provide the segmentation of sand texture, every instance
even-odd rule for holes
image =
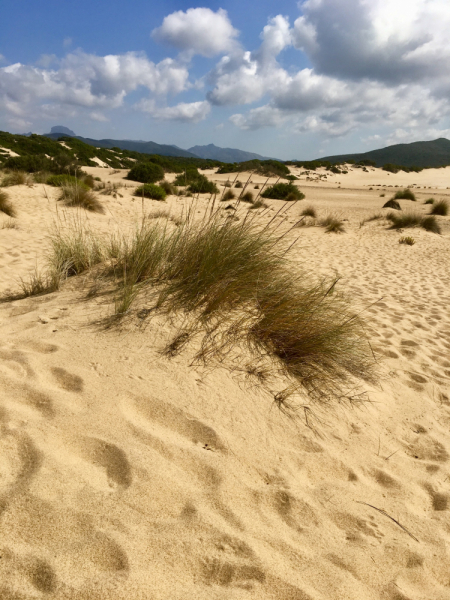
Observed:
[[[58,293],[0,304],[0,599],[14,600],[450,600],[450,217],[440,217],[442,236],[414,228],[399,234],[377,219],[360,226],[361,221],[377,212],[398,186],[415,184],[418,202],[399,200],[402,207],[426,214],[425,198],[450,199],[449,168],[391,176],[377,168],[324,177],[302,175],[299,184],[307,197],[290,208],[285,225],[296,223],[304,206],[313,205],[321,216],[331,212],[344,218],[345,234],[326,234],[321,227],[296,228],[287,235],[298,240],[292,254],[299,266],[316,275],[340,275],[339,286],[365,311],[371,343],[383,358],[379,386],[362,385],[369,394],[363,404],[317,407],[313,429],[306,426],[303,412],[295,420],[282,414],[273,403],[273,395],[228,366],[206,369],[191,364],[191,348],[170,360],[159,352],[171,337],[171,326],[158,316],[142,328],[133,322],[119,329],[104,330],[95,323],[112,311],[110,302],[86,294],[92,282],[83,277],[70,279]],[[1,228],[10,220],[0,212],[0,293],[16,288],[18,278],[28,276],[42,261],[53,222],[64,226],[77,216],[103,232],[129,228],[142,214],[142,200],[132,198],[133,186],[117,173],[98,167],[85,169],[106,181],[126,183],[116,196],[98,196],[107,208],[104,215],[79,213],[56,202],[58,191],[45,185],[17,186],[6,189],[17,209],[16,228]],[[176,215],[193,199],[169,197],[164,206]],[[144,211],[161,209],[161,203],[145,199]],[[402,234],[415,237],[415,246],[398,244]],[[278,201],[268,201],[270,219],[282,204]],[[207,175],[217,181],[227,181],[228,175]],[[249,208],[240,206],[237,213],[241,219]],[[252,175],[254,185],[266,178]]]

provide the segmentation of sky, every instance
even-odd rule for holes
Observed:
[[[392,144],[450,137],[450,0],[306,0],[298,2],[283,0],[228,0],[197,3],[183,0],[150,1],[146,0],[76,0],[2,0],[2,24],[0,28],[0,131],[47,133],[53,125],[64,125],[83,137],[144,140],[176,145],[183,148],[212,143],[224,147],[232,147],[282,159],[311,159],[334,154],[366,151]]]

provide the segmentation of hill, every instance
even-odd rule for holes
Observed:
[[[78,136],[71,136],[91,146],[108,149],[115,148],[131,151],[138,152],[142,154],[157,154],[163,156],[194,158],[199,158],[190,152],[170,145],[162,145],[151,141],[147,142],[128,140],[102,139],[100,140]],[[61,138],[62,133],[49,133],[44,135],[55,140]]]
[[[328,161],[332,163],[346,162],[350,160],[360,161],[361,160],[369,160],[373,161],[380,167],[388,163],[407,166],[409,167],[414,166],[425,168],[440,167],[450,165],[450,140],[444,138],[440,138],[433,141],[415,142],[407,144],[398,144],[375,150],[364,153],[359,153],[329,156],[317,159],[321,161]]]
[[[218,147],[213,144],[209,144],[201,146],[197,145],[188,149],[188,152],[205,159],[212,159],[227,163],[238,163],[256,159],[263,160],[270,158],[271,157],[265,157],[258,154],[244,151],[232,148],[224,148]]]

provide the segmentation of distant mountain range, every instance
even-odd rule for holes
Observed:
[[[224,148],[218,147],[213,144],[209,144],[201,146],[197,145],[190,148],[187,150],[190,152],[201,158],[217,160],[227,163],[243,162],[256,159],[263,160],[267,160],[271,158],[265,157],[258,154],[244,151],[232,148]]]
[[[367,159],[375,162],[376,166],[380,167],[387,163],[411,167],[416,166],[424,168],[429,167],[438,167],[450,165],[450,140],[444,138],[440,138],[433,141],[416,142],[405,144],[398,144],[389,146],[384,148],[363,153],[327,156],[316,160],[326,160],[333,163],[340,162],[345,162],[351,159],[358,161]]]
[[[135,151],[146,154],[156,154],[166,156],[193,157],[216,160],[228,163],[242,162],[255,159],[264,160],[269,158],[258,154],[231,148],[221,148],[212,144],[201,146],[195,146],[186,150],[180,148],[174,145],[162,145],[151,141],[147,142],[143,141],[107,139],[96,140],[91,138],[86,138],[76,135],[73,131],[66,127],[60,125],[52,127],[50,133],[44,134],[45,136],[56,140],[60,137],[65,135],[76,138],[88,144],[96,147],[109,148],[115,147],[126,150]]]

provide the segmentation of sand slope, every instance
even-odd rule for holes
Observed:
[[[450,410],[449,219],[442,218],[443,236],[413,229],[414,247],[398,245],[399,234],[376,221],[360,226],[360,220],[378,211],[385,200],[350,178],[345,179],[347,190],[310,182],[302,185],[308,199],[292,207],[287,220],[295,222],[305,204],[313,204],[322,215],[330,210],[347,218],[345,235],[328,235],[320,228],[295,229],[289,236],[300,236],[293,257],[314,274],[340,274],[340,289],[349,291],[358,305],[367,307],[367,318],[372,344],[384,357],[380,387],[368,389],[370,403],[317,411],[316,432],[305,427],[303,418],[289,420],[275,408],[272,396],[237,372],[225,368],[206,370],[190,365],[190,350],[169,361],[159,353],[171,334],[170,327],[157,317],[144,329],[131,325],[119,331],[103,331],[93,323],[112,309],[99,299],[87,299],[80,281],[70,280],[60,293],[0,305],[0,599],[5,600],[40,599],[101,600],[242,600],[250,598],[273,600],[446,600],[450,598]],[[64,224],[75,213],[56,208],[56,190],[18,186],[8,190],[18,210],[17,229],[0,229],[0,292],[10,288],[17,277],[29,273],[42,259],[47,231],[54,218]],[[131,200],[131,189],[120,189],[122,197],[100,196],[107,208],[105,215],[82,216],[103,232],[128,225],[141,214],[141,202]],[[94,167],[91,171],[109,180],[120,180],[124,173],[112,175]],[[182,199],[170,198],[167,203],[174,213],[181,211]],[[377,169],[372,176],[374,184],[387,175]],[[160,208],[159,202],[146,201],[145,209]],[[408,531],[374,508],[382,509]],[[445,190],[433,191],[436,197],[445,197]],[[429,210],[418,202],[415,210]]]

